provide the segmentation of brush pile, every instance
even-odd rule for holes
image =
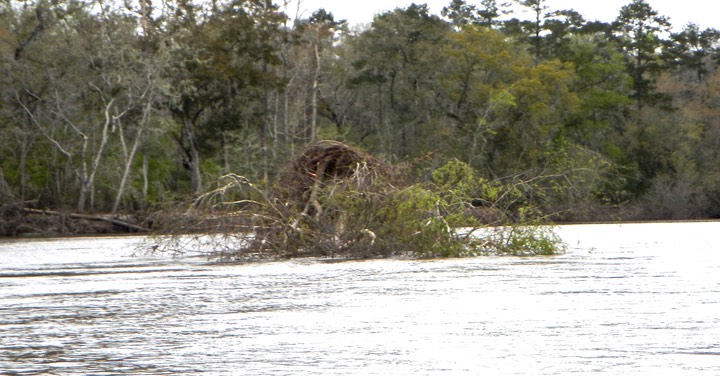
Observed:
[[[274,188],[257,186],[243,176],[228,174],[220,179],[218,187],[195,200],[188,217],[197,221],[196,231],[182,227],[172,239],[165,238],[150,247],[155,252],[186,254],[197,251],[216,260],[239,261],[302,257],[324,257],[350,259],[393,257],[428,258],[476,256],[486,254],[551,254],[557,251],[555,240],[535,231],[479,237],[473,235],[482,225],[468,210],[467,197],[484,190],[486,183],[466,164],[455,160],[433,171],[433,181],[415,182],[406,175],[407,168],[387,164],[372,156],[344,143],[333,141],[321,141],[310,145],[289,163]]]
[[[323,140],[310,145],[299,155],[290,162],[289,167],[280,180],[281,186],[288,190],[289,199],[299,200],[308,199],[314,188],[326,182],[347,179],[353,180],[360,184],[371,184],[366,180],[377,173],[384,174],[388,173],[388,168],[376,158],[349,145],[336,141]]]

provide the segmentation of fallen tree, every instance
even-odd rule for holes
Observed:
[[[110,215],[94,215],[47,210],[43,210],[28,208],[22,208],[23,212],[30,215],[40,215],[61,217],[65,217],[73,219],[80,219],[107,223],[120,228],[127,232],[149,232],[150,229],[116,218]]]
[[[14,236],[31,234],[40,236],[113,233],[143,233],[150,232],[149,228],[127,221],[111,215],[98,215],[39,209],[24,207],[18,202],[10,202],[0,206],[0,236]]]
[[[261,188],[242,176],[229,174],[220,179],[217,188],[198,197],[178,222],[184,224],[170,229],[174,235],[167,236],[168,229],[147,248],[153,252],[169,252],[176,255],[197,252],[223,260],[242,260],[262,258],[316,257],[351,258],[403,257],[421,258],[474,256],[492,254],[537,255],[563,252],[562,242],[529,210],[523,210],[524,218],[509,214],[498,205],[512,195],[512,188],[482,179],[467,164],[454,160],[434,171],[430,182],[414,182],[406,167],[394,166],[349,145],[334,141],[322,141],[309,146],[291,161],[273,189]],[[484,209],[493,212],[493,226],[481,222],[471,208],[470,199],[479,196],[497,198]]]

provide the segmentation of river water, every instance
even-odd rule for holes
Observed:
[[[324,375],[720,375],[720,248],[717,244],[720,222],[642,224],[561,226],[557,231],[570,247],[565,255],[533,258],[501,257],[421,261],[387,260],[335,262],[304,260],[228,265],[217,265],[198,258],[130,257],[141,237],[74,238],[0,241],[0,374],[147,374]]]

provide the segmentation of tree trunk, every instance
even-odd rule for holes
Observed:
[[[108,138],[109,129],[112,119],[110,114],[110,110],[115,99],[111,99],[105,107],[105,120],[102,131],[100,144],[96,152],[89,170],[89,172],[86,164],[83,160],[83,169],[81,178],[82,184],[81,186],[80,197],[78,201],[78,208],[79,212],[83,212],[85,209],[86,199],[89,193],[90,199],[90,207],[93,208],[94,204],[94,181],[96,173],[99,167]],[[83,133],[84,143],[88,144],[88,138]],[[87,147],[83,145],[83,157]]]
[[[21,201],[25,201],[27,186],[27,157],[29,153],[30,147],[28,140],[29,136],[23,132],[21,146],[19,162],[18,168],[19,176],[20,189],[19,196]]]
[[[202,178],[200,164],[200,154],[197,145],[195,127],[190,119],[184,119],[183,122],[188,139],[189,149],[189,163],[191,178],[191,186],[194,194],[200,194],[202,191]]]
[[[315,142],[317,139],[317,101],[319,81],[321,70],[320,58],[319,53],[319,49],[317,44],[314,45],[315,69],[312,85],[311,102],[311,108],[310,131],[310,142]]]
[[[4,173],[1,165],[0,167],[0,198],[5,199],[13,197],[12,191],[9,186],[4,177]]]
[[[121,199],[124,194],[125,188],[136,153],[139,148],[143,134],[144,127],[141,126],[138,130],[131,150],[126,160],[123,175],[116,196],[112,211],[112,215],[116,213],[119,207]]]
[[[143,163],[142,168],[143,184],[142,195],[143,199],[142,204],[143,209],[147,209],[149,197],[148,198],[149,186],[148,174],[149,170],[149,162],[147,152],[143,152]]]
[[[147,100],[141,120],[136,132],[132,147],[129,153],[126,152],[126,158],[124,170],[113,207],[112,212],[114,215],[119,208],[120,202],[124,193],[127,182],[134,159],[144,137],[144,132],[151,109],[152,102]],[[123,138],[121,133],[121,140],[125,139]]]

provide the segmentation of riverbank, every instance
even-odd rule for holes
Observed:
[[[0,237],[36,237],[109,234],[142,233],[152,231],[146,219],[139,215],[115,215],[104,213],[93,214],[77,213],[66,211],[43,210],[21,207],[15,204],[0,205]]]
[[[67,236],[119,235],[136,233],[140,234],[161,231],[156,219],[162,215],[158,213],[138,213],[119,215],[113,215],[108,213],[83,214],[57,210],[44,210],[25,208],[13,204],[0,205],[0,237],[44,237]],[[637,223],[711,222],[716,222],[720,220],[716,218],[696,218],[678,219],[650,218],[632,215],[625,217],[614,215],[610,215],[592,220],[566,220],[552,221],[558,225],[580,225],[618,223],[624,224]]]

